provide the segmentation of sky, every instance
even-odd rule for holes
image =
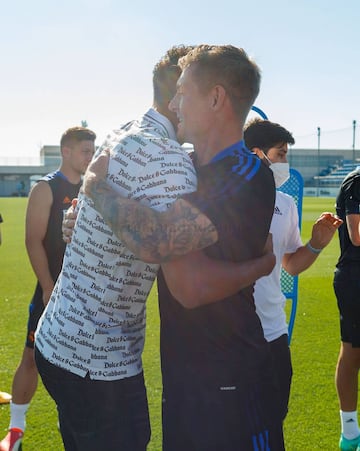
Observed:
[[[39,156],[41,145],[58,145],[62,132],[86,119],[87,125],[97,133],[99,146],[109,132],[121,124],[142,115],[152,104],[152,69],[167,49],[176,44],[230,44],[244,48],[260,67],[262,74],[261,90],[255,105],[263,110],[271,120],[280,123],[293,133],[298,148],[360,148],[360,0],[309,0],[293,1],[285,0],[223,1],[187,0],[168,2],[161,0],[139,0],[131,2],[116,0],[13,0],[1,2],[0,25],[0,165],[7,164],[15,157],[20,164],[28,164]]]

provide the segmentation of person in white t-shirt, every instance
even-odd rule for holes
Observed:
[[[297,275],[311,266],[317,258],[322,250],[331,240],[337,229],[343,223],[338,217],[328,212],[322,213],[314,223],[310,240],[304,246],[300,237],[298,211],[294,201],[292,197],[282,192],[280,187],[289,177],[289,165],[287,161],[288,145],[296,143],[292,134],[279,124],[266,120],[255,119],[245,124],[244,133],[245,144],[264,161],[268,163],[274,174],[275,184],[277,188],[275,206],[273,217],[270,229],[273,239],[273,247],[276,258],[276,264],[270,275],[262,277],[256,281],[254,294],[256,309],[262,324],[265,337],[270,344],[271,352],[278,381],[279,396],[278,400],[284,420],[287,414],[292,372],[290,349],[288,343],[288,327],[284,308],[286,299],[281,290],[280,275],[282,266],[290,275]]]
[[[47,306],[39,322],[35,336],[35,356],[38,369],[45,387],[57,405],[61,435],[66,450],[95,449],[144,451],[150,439],[150,429],[148,409],[141,359],[145,336],[146,308],[145,302],[157,274],[158,266],[140,261],[113,233],[93,206],[93,202],[81,192],[78,201],[78,215],[71,244],[66,247],[62,269]],[[161,111],[167,109],[167,86],[174,86],[178,77],[176,66],[178,57],[189,52],[184,46],[168,53],[154,70],[155,105],[139,118],[126,124],[109,134],[99,150],[108,149],[112,155],[108,170],[108,181],[115,191],[159,210],[166,210],[179,194],[196,190],[196,176],[191,159],[181,148],[177,141],[174,126],[169,115],[163,115]]]

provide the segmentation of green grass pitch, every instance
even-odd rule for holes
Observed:
[[[298,310],[291,345],[294,375],[288,416],[285,423],[285,434],[287,449],[291,451],[323,450],[336,450],[340,431],[338,403],[334,383],[334,374],[339,346],[339,329],[337,308],[332,286],[333,271],[339,251],[337,235],[310,269],[300,276]],[[24,223],[27,198],[0,198],[0,209],[4,222],[1,226],[3,241],[0,251],[0,301],[1,305],[0,328],[0,390],[10,392],[13,375],[21,355],[25,338],[28,305],[34,290],[35,280],[24,246]],[[148,300],[148,319],[144,361],[152,427],[152,436],[149,451],[161,451],[161,377],[159,363],[159,324],[156,289],[153,289]],[[40,382],[38,389],[29,409],[27,417],[27,428],[22,447],[28,451],[55,451],[63,449],[57,426],[56,408]],[[334,211],[334,198],[304,198],[302,235],[304,241],[309,239],[312,223],[322,211]],[[6,433],[9,420],[9,405],[2,405],[0,409],[0,441]]]

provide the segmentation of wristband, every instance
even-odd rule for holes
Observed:
[[[308,241],[306,245],[307,248],[314,254],[320,254],[322,250],[323,249],[318,249],[311,246],[310,241]]]

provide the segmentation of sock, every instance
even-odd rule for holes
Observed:
[[[341,431],[343,435],[346,439],[351,440],[356,438],[360,436],[360,431],[358,423],[357,411],[349,412],[345,412],[341,410],[340,409],[341,427]]]
[[[29,407],[30,403],[24,404],[16,404],[12,402],[10,404],[10,416],[11,414],[9,429],[13,428],[17,428],[24,432],[25,431],[26,423],[26,413]]]

